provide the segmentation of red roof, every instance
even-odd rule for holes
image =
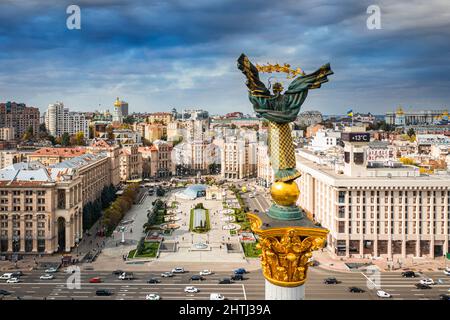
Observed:
[[[42,148],[38,150],[31,154],[31,156],[51,156],[72,157],[76,157],[82,155],[86,153],[86,149],[84,148],[80,148],[76,147],[78,148]]]

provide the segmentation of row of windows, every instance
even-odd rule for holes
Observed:
[[[28,191],[21,191],[16,190],[12,191],[12,194],[18,196],[22,193],[25,195],[29,196],[33,195],[33,191],[27,190]],[[5,190],[0,190],[0,196],[4,196],[8,195],[9,191]],[[43,196],[45,195],[45,191],[34,191],[38,196]]]

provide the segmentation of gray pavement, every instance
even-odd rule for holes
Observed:
[[[56,273],[53,280],[39,280],[40,272],[34,271],[25,274],[20,284],[6,284],[3,280],[0,284],[0,289],[9,291],[13,294],[9,298],[20,296],[26,299],[68,300],[75,299],[139,300],[144,299],[146,294],[157,293],[164,299],[188,300],[193,299],[209,299],[209,294],[214,292],[223,294],[227,298],[231,300],[243,300],[264,299],[264,279],[260,271],[252,271],[245,276],[249,279],[226,285],[218,285],[218,279],[231,276],[231,272],[218,272],[206,277],[204,281],[190,281],[191,275],[199,273],[189,270],[184,274],[177,274],[172,278],[161,278],[159,274],[170,269],[164,269],[145,272],[133,272],[137,279],[131,280],[120,280],[109,271],[81,271],[81,289],[69,290],[66,285],[66,279],[70,276],[61,271]],[[368,286],[368,279],[372,275],[359,272],[337,272],[315,267],[309,269],[308,279],[306,285],[306,300],[350,300],[358,299],[365,300],[380,300],[376,295],[376,288]],[[393,300],[435,300],[439,298],[439,294],[447,293],[450,286],[450,277],[445,277],[442,272],[432,272],[420,274],[420,278],[402,278],[400,273],[388,272],[382,272],[377,282],[381,289],[391,294]],[[422,278],[432,278],[436,281],[440,278],[445,282],[442,284],[433,285],[431,289],[416,289],[415,285]],[[98,289],[108,289],[113,291],[113,295],[108,297],[97,297],[94,292]],[[200,293],[192,294],[183,293],[184,288],[189,285],[193,285],[200,289]],[[336,277],[341,283],[333,285],[327,285],[322,282],[326,277]],[[363,293],[350,293],[347,288],[351,286],[355,286],[367,290]],[[147,284],[146,281],[151,277],[157,277],[162,281],[158,284]],[[104,283],[92,284],[88,281],[93,277],[101,277]]]

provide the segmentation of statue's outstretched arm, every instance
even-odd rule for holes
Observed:
[[[239,70],[246,76],[247,80],[246,84],[250,92],[250,94],[256,97],[270,97],[270,92],[266,87],[263,82],[261,82],[259,78],[259,74],[257,68],[250,62],[248,58],[245,54],[241,54],[237,61],[237,65]]]
[[[327,76],[333,74],[329,63],[324,65],[313,73],[306,75],[298,77],[290,83],[288,90],[284,94],[296,94],[306,90],[320,88],[322,83],[328,82]]]

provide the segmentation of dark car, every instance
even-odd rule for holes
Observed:
[[[412,271],[404,271],[406,272],[402,272],[401,276],[404,277],[410,278],[412,277],[416,277],[417,275]]]
[[[243,268],[239,268],[234,270],[234,274],[244,274],[248,272]]]
[[[417,289],[431,289],[431,286],[424,284],[418,283],[415,285]]]
[[[231,279],[235,281],[240,281],[244,280],[244,278],[242,274],[236,274],[232,276],[231,275]]]
[[[156,284],[161,282],[159,279],[155,278],[149,278],[151,279],[147,280],[147,283],[152,284]]]
[[[17,277],[15,278],[22,276],[23,276],[23,272],[21,271],[15,271],[17,272],[13,272],[11,276],[12,277]]]
[[[124,273],[124,271],[120,270],[116,270],[111,273],[114,275],[120,275]]]
[[[0,290],[0,295],[11,295],[11,292],[1,289]]]
[[[314,267],[316,267],[320,265],[320,263],[316,260],[315,260],[311,262],[311,266]]]
[[[219,280],[219,284],[231,284],[232,282],[233,281],[229,278],[223,278]]]
[[[356,293],[363,293],[366,291],[362,289],[357,287],[349,287],[349,292]]]
[[[195,275],[191,276],[191,281],[200,281],[204,280],[204,277],[203,277],[199,275]]]
[[[326,278],[324,281],[325,284],[337,284],[340,282],[335,278]]]
[[[96,290],[96,295],[99,296],[108,296],[112,295],[112,292],[110,290],[102,289],[98,289],[100,290]]]
[[[441,294],[440,296],[439,294],[439,299],[442,300],[450,300],[450,295],[448,294]]]

